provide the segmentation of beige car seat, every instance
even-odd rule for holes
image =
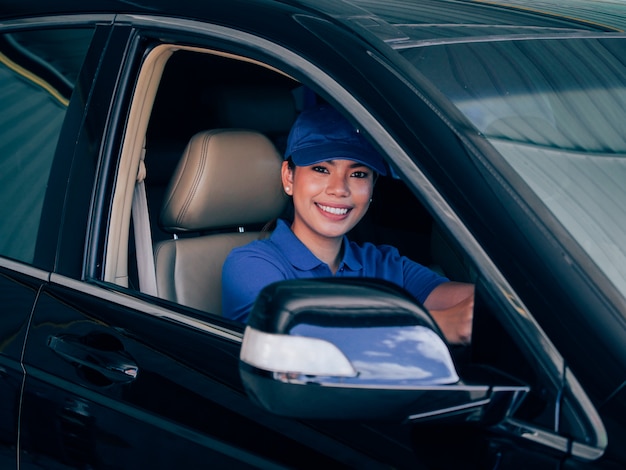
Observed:
[[[282,159],[272,142],[260,132],[238,129],[216,129],[197,133],[191,138],[166,190],[160,217],[161,228],[175,235],[173,239],[162,241],[155,246],[155,262],[158,296],[184,305],[215,314],[221,314],[221,272],[225,258],[232,249],[264,236],[260,229],[263,224],[279,216],[285,208],[287,199],[282,189],[280,174]],[[255,228],[248,232],[249,225]]]

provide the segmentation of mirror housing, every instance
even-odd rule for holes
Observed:
[[[379,280],[360,278],[320,278],[282,281],[266,287],[260,294],[252,309],[245,332],[240,357],[240,374],[246,390],[253,401],[274,414],[306,419],[351,419],[409,421],[445,418],[466,421],[484,421],[494,425],[516,410],[529,389],[493,371],[481,377],[482,383],[465,382],[460,379],[445,339],[431,316],[407,292],[393,284]]]

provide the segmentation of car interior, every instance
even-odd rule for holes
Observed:
[[[221,309],[221,264],[231,249],[267,234],[266,225],[278,216],[289,217],[287,199],[283,192],[279,173],[288,132],[299,111],[315,97],[296,81],[260,65],[217,55],[179,50],[167,61],[154,103],[146,135],[145,163],[147,170],[145,181],[152,238],[154,245],[158,296],[202,311],[219,314]],[[392,244],[400,249],[402,254],[458,280],[469,280],[470,273],[456,263],[449,263],[439,257],[451,251],[440,231],[434,227],[432,218],[400,179],[387,176],[378,179],[372,204],[366,216],[348,237],[354,241]],[[443,264],[455,265],[454,272],[444,272]],[[130,275],[130,286],[139,287],[135,275]],[[129,267],[134,265],[130,252]]]

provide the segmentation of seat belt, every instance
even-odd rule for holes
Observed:
[[[140,291],[147,294],[155,296],[158,296],[155,269],[155,265],[152,242],[151,230],[149,218],[147,198],[145,186],[146,168],[144,161],[146,152],[144,144],[139,164],[139,168],[133,196],[132,209],[132,214],[134,230],[137,263]]]

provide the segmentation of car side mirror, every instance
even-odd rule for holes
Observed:
[[[279,415],[299,418],[389,420],[409,421],[442,418],[459,420],[486,421],[493,425],[502,420],[516,409],[529,389],[498,374],[491,373],[481,378],[488,383],[467,383],[460,379],[445,339],[431,316],[407,292],[393,284],[378,280],[358,278],[332,278],[282,281],[266,287],[255,302],[245,332],[240,355],[240,374],[249,397],[266,410]]]

